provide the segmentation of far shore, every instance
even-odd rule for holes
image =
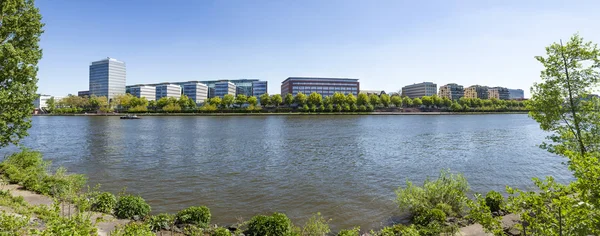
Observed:
[[[294,116],[317,115],[477,115],[500,114],[528,114],[528,111],[511,111],[509,112],[345,112],[341,113],[331,112],[321,113],[317,112],[313,113],[296,112],[280,113],[271,113],[267,112],[259,113],[217,113],[219,112],[211,113],[137,113],[138,116]],[[133,113],[107,113],[103,114],[90,113],[86,114],[34,114],[34,116],[121,116],[135,114]]]

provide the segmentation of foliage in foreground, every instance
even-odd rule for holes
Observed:
[[[209,209],[205,206],[201,206],[197,207],[190,207],[181,211],[176,214],[176,224],[189,224],[201,227],[207,227],[210,222],[211,218],[211,214]]]
[[[155,232],[161,230],[170,230],[173,225],[174,225],[175,217],[170,214],[163,213],[156,215],[152,216],[147,220],[147,224],[148,224],[151,230]]]
[[[318,214],[313,215],[304,226],[302,230],[302,235],[320,236],[324,236],[330,233],[330,229],[328,224],[329,220],[326,219],[321,216],[321,213],[316,213]]]
[[[93,197],[92,201],[91,210],[108,214],[111,214],[116,205],[117,201],[115,195],[109,192],[103,192],[94,197]]]
[[[114,212],[115,216],[121,219],[133,219],[137,218],[142,219],[148,215],[151,209],[151,208],[142,197],[136,196],[128,194],[123,194],[125,195],[119,196]]]
[[[289,218],[285,214],[279,213],[275,213],[270,216],[261,215],[255,216],[248,222],[248,228],[245,233],[245,235],[252,236],[277,235],[293,235],[294,233],[292,224]]]
[[[150,227],[146,224],[138,222],[132,222],[128,224],[120,227],[119,227],[112,232],[111,235],[116,236],[154,236],[155,234],[151,231]]]

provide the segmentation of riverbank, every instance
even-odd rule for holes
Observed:
[[[355,112],[333,113],[306,113],[300,112],[278,113],[137,113],[138,116],[306,116],[325,115],[329,116],[334,115],[348,116],[353,115],[425,115],[479,115],[502,114],[528,114],[528,111],[515,111],[513,112]],[[133,113],[107,113],[103,114],[89,113],[87,114],[34,114],[34,116],[123,116]]]

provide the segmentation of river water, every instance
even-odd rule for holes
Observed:
[[[101,184],[102,190],[118,193],[125,185],[128,191],[142,196],[151,204],[153,213],[172,212],[194,205],[206,205],[212,210],[213,223],[230,224],[242,219],[247,220],[256,214],[285,213],[295,222],[302,223],[312,214],[318,212],[330,219],[333,230],[358,226],[365,230],[385,226],[402,214],[396,209],[394,190],[410,179],[420,184],[428,176],[435,176],[443,169],[464,173],[473,191],[484,192],[491,190],[504,191],[506,185],[527,189],[532,187],[531,177],[553,175],[558,181],[565,182],[571,179],[571,174],[563,164],[565,160],[538,148],[546,134],[540,130],[537,123],[525,115],[493,115],[327,116],[255,116],[221,117],[184,116],[180,117],[145,117],[139,120],[121,120],[117,117],[34,117],[30,135],[22,142],[25,146],[42,152],[55,166],[63,165],[71,171],[88,175],[91,185]],[[0,150],[2,155],[18,150],[12,147]]]

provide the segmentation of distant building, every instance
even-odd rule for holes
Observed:
[[[189,82],[185,84],[183,84],[183,94],[187,96],[193,100],[198,104],[202,104],[203,103],[207,100],[208,96],[208,86],[204,84],[197,82]]]
[[[137,85],[129,88],[128,87],[128,92],[132,95],[139,98],[145,97],[148,101],[158,100],[156,98],[156,88],[155,86],[141,85]]]
[[[90,92],[88,91],[78,91],[78,96],[81,97],[88,97],[90,96]]]
[[[520,89],[508,89],[509,93],[509,99],[524,99],[524,90]]]
[[[236,85],[231,82],[227,81],[223,81],[215,84],[214,91],[214,96],[217,97],[221,97],[221,98],[228,94],[235,96],[236,94],[237,88],[236,90]]]
[[[267,93],[267,81],[256,81],[252,82],[252,88],[253,88],[252,92],[252,96],[254,96],[258,98],[259,100],[260,95]]]
[[[464,97],[467,98],[473,98],[488,99],[488,87],[486,86],[477,85],[473,85],[466,88],[465,87],[464,93]]]
[[[217,80],[195,81],[169,82],[166,83],[182,86],[183,88],[184,84],[193,83],[201,83],[207,85],[208,89],[208,98],[211,98],[215,96],[215,85],[220,82],[227,81],[233,83],[236,87],[236,91],[235,95],[243,94],[247,96],[251,96],[256,93],[253,91],[256,90],[260,92],[262,88],[255,88],[255,86],[260,86],[264,85],[264,92],[260,94],[266,93],[266,87],[267,81],[263,81],[256,79],[238,79],[236,80]],[[155,83],[153,84],[146,84],[144,85],[155,86],[165,83]],[[127,87],[128,89],[135,85],[128,85]]]
[[[302,93],[307,95],[314,92],[321,94],[323,96],[332,96],[336,92],[346,94],[350,93],[357,97],[360,86],[358,79],[340,78],[329,78],[307,77],[289,77],[281,83],[281,96],[285,97],[289,92],[294,96],[301,92]]]
[[[372,95],[372,94],[380,96],[387,93],[384,92],[386,91],[380,90],[360,90],[359,94],[360,93],[364,93],[368,95]]]
[[[435,83],[429,82],[421,82],[423,83],[411,84],[413,85],[404,86],[402,89],[402,96],[407,96],[410,98],[419,98],[425,96],[431,96],[436,94],[437,92],[437,86]]]
[[[65,97],[61,96],[54,96],[42,94],[38,94],[38,96],[33,102],[34,108],[39,110],[41,109],[45,109],[48,107],[47,102],[50,98],[54,97],[55,103],[56,103]]]
[[[156,86],[155,85],[156,91],[155,99],[158,100],[163,97],[173,97],[179,99],[181,96],[181,87],[182,86],[173,84],[167,83],[163,83],[165,84],[160,84]]]
[[[125,94],[126,90],[126,70],[125,63],[112,58],[108,58],[103,60],[92,62],[89,68],[89,95],[104,96],[108,98],[109,100],[115,97],[116,95]]]
[[[503,87],[491,87],[493,88],[488,88],[488,98],[490,99],[494,98],[502,100],[509,100],[510,98],[510,94],[508,89]]]
[[[438,96],[442,98],[447,98],[451,100],[457,100],[464,96],[464,87],[455,83],[450,83],[440,87],[439,90]]]

